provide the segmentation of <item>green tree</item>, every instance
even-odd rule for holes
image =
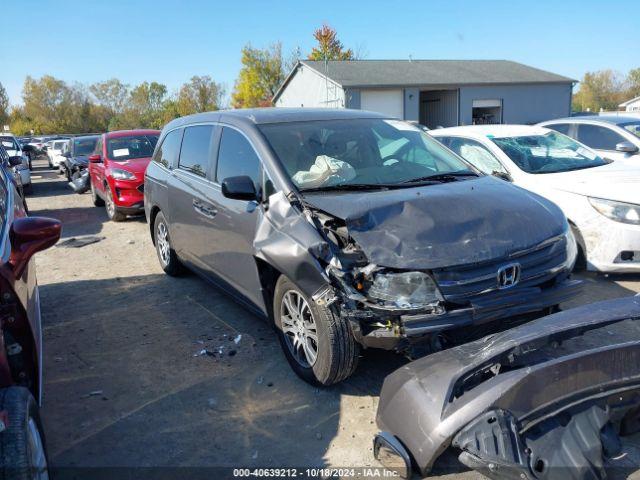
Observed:
[[[131,89],[127,101],[127,106],[122,113],[113,117],[109,123],[108,130],[121,129],[148,128],[160,128],[164,125],[163,121],[164,115],[164,105],[167,98],[167,87],[157,82],[147,82],[146,81]]]
[[[635,98],[640,96],[640,68],[636,68],[631,70],[630,70],[628,74],[626,83],[628,84],[627,99]]]
[[[232,96],[232,105],[236,108],[264,107],[272,105],[271,100],[285,77],[282,54],[281,44],[277,43],[266,49],[256,49],[248,45],[243,48],[241,61],[242,65]]]
[[[180,116],[209,111],[218,110],[220,107],[224,93],[224,89],[222,85],[217,83],[209,76],[193,76],[188,83],[183,84],[179,91],[175,107]],[[170,109],[173,105],[166,105],[166,109]]]
[[[624,99],[624,82],[621,81],[618,74],[611,70],[601,70],[603,71],[590,72],[586,72],[580,84],[578,92],[573,96],[573,109],[579,111],[585,111],[588,109],[592,111],[607,110],[616,110],[618,106]]]
[[[326,24],[324,24],[319,29],[315,30],[313,35],[318,43],[316,47],[314,47],[308,57],[309,60],[323,61],[346,60],[355,60],[355,55],[351,49],[345,49],[343,45],[337,37],[337,33],[333,28]]]
[[[9,118],[9,99],[6,90],[0,81],[0,129],[8,122]]]
[[[89,88],[89,90],[96,100],[98,104],[103,106],[109,110],[114,115],[120,114],[124,110],[129,94],[129,86],[122,83],[119,79],[113,78],[105,81],[92,84]]]

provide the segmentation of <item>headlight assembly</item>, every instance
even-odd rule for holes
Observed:
[[[618,222],[636,225],[640,225],[640,205],[588,197],[590,204],[601,214],[610,219]]]
[[[128,171],[120,169],[113,169],[111,170],[111,174],[115,180],[136,180],[137,178],[134,174]]]
[[[377,273],[372,284],[367,291],[369,297],[387,303],[394,304],[401,308],[417,308],[429,305],[443,299],[433,279],[428,274],[421,272],[404,272],[400,273]]]

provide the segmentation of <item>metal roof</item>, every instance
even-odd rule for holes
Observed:
[[[576,80],[512,61],[502,60],[376,60],[332,61],[326,62],[302,60],[301,63],[306,65],[331,79],[344,87],[389,86],[412,86],[482,84],[565,83],[576,82]]]

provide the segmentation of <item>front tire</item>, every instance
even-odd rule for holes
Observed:
[[[357,366],[360,349],[352,333],[348,321],[335,314],[330,308],[318,305],[309,298],[287,277],[281,276],[277,282],[274,295],[274,318],[279,339],[285,355],[294,372],[304,381],[317,386],[328,386],[342,381],[352,375]]]
[[[105,208],[108,216],[111,221],[118,222],[124,221],[126,218],[126,216],[117,210],[110,187],[107,185],[105,185],[106,199],[105,204]]]
[[[183,267],[171,245],[171,240],[169,234],[168,224],[162,212],[158,212],[154,221],[154,242],[160,264],[164,272],[171,276],[176,276],[183,272]]]
[[[10,387],[0,391],[0,410],[6,410],[9,414],[9,421],[8,428],[0,434],[0,466],[2,478],[19,480],[36,479],[44,480],[48,479],[46,450],[42,426],[39,416],[37,403],[29,391],[23,387]]]

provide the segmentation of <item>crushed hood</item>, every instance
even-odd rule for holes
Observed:
[[[327,213],[344,220],[350,235],[358,244],[371,262],[384,267],[403,269],[431,269],[472,263],[501,258],[515,251],[528,248],[564,231],[565,217],[555,204],[535,194],[498,179],[486,176],[477,179],[387,191],[304,194],[306,202]]]
[[[597,167],[567,172],[539,175],[544,178],[544,183],[556,189],[582,195],[629,203],[640,204],[640,192],[637,187],[640,182],[640,167],[615,161],[609,164]]]

